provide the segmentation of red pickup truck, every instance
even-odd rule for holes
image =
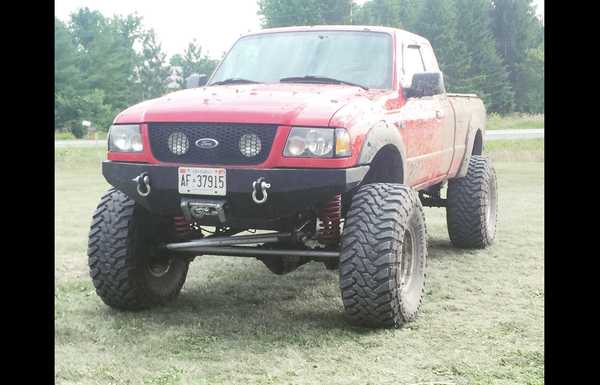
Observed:
[[[199,255],[255,257],[275,274],[287,274],[308,261],[322,262],[328,270],[339,269],[340,287],[346,316],[352,323],[377,327],[397,327],[415,318],[424,295],[427,236],[423,206],[446,207],[449,238],[457,248],[484,248],[492,243],[495,236],[497,197],[495,170],[483,154],[486,114],[482,101],[474,94],[448,94],[431,44],[424,38],[399,29],[364,26],[312,26],[262,30],[239,38],[210,77],[195,75],[188,79],[189,88],[131,106],[116,117],[109,131],[107,160],[102,165],[103,176],[113,187],[104,194],[92,219],[88,251],[90,272],[98,294],[105,303],[117,309],[134,310],[165,303],[177,296],[186,278],[189,263]]]

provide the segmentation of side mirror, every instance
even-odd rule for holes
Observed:
[[[186,78],[186,89],[192,88],[196,88],[205,85],[208,79],[206,74],[200,74],[194,73],[192,74]]]
[[[446,92],[443,79],[443,76],[441,72],[424,72],[422,73],[416,73],[413,75],[411,87],[405,90],[407,97],[420,97],[431,96],[441,94]]]

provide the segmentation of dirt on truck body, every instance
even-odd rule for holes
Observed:
[[[134,105],[117,115],[109,133],[107,159],[102,163],[103,175],[113,187],[102,197],[91,225],[88,251],[90,270],[98,294],[107,305],[127,311],[162,304],[176,298],[185,280],[189,263],[197,256],[225,255],[257,258],[276,274],[289,273],[308,261],[323,262],[326,269],[339,270],[341,293],[347,319],[354,324],[395,328],[415,318],[424,296],[427,238],[423,206],[446,207],[449,236],[456,247],[484,248],[494,241],[496,218],[496,175],[488,158],[483,155],[486,114],[482,101],[474,94],[448,94],[433,49],[425,38],[393,28],[349,26],[314,26],[263,30],[240,37],[208,80],[202,74],[189,77],[187,89]]]

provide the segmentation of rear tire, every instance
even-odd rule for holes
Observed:
[[[454,246],[462,248],[477,248],[482,249],[487,247],[493,243],[496,233],[497,211],[497,187],[496,174],[490,160],[484,156],[472,155],[470,161],[466,177],[449,180],[447,196],[447,221],[449,237]]]
[[[178,295],[186,279],[189,262],[182,258],[172,257],[159,253],[157,243],[167,232],[163,223],[120,191],[113,188],[104,193],[94,214],[89,235],[88,252],[90,273],[97,293],[104,302],[111,307],[123,310],[136,310],[167,303]]]
[[[362,186],[354,196],[344,226],[340,262],[340,286],[346,315],[351,323],[364,326],[379,327],[400,327],[405,323],[415,319],[422,302],[425,284],[425,272],[427,253],[427,237],[424,213],[419,199],[415,191],[408,187],[400,184],[377,183]]]

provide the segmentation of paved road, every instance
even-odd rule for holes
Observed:
[[[535,129],[520,129],[498,130],[487,130],[486,137],[487,140],[509,139],[525,139],[544,138],[544,128],[537,128]],[[106,140],[57,140],[55,143],[55,148],[74,147],[83,147],[106,146]]]
[[[544,128],[536,128],[534,129],[518,129],[496,130],[488,130],[486,133],[486,140],[511,139],[529,139],[544,138]]]

